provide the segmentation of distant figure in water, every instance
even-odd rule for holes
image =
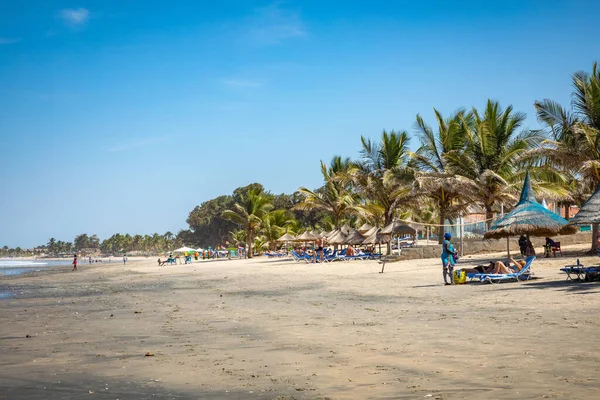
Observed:
[[[93,260],[92,262],[92,258],[90,255],[89,260],[89,264],[92,264]]]
[[[73,263],[73,271],[77,271],[77,256],[78,255],[74,254],[74,259],[72,265]]]
[[[125,254],[123,257],[123,262],[125,266],[127,261],[127,257]]]

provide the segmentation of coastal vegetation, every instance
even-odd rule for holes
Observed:
[[[235,189],[231,195],[224,195],[204,202],[193,209],[187,219],[188,228],[175,234],[131,235],[117,233],[101,242],[96,235],[78,235],[72,243],[50,239],[47,244],[35,248],[53,254],[67,253],[84,249],[97,249],[105,253],[119,253],[136,251],[155,253],[183,245],[205,247],[249,245],[248,256],[274,246],[275,240],[285,233],[297,234],[307,230],[329,231],[347,224],[353,227],[365,223],[375,226],[383,226],[398,218],[443,226],[432,228],[440,239],[443,235],[445,221],[456,218],[461,213],[485,214],[488,229],[492,218],[502,210],[509,211],[515,204],[525,173],[529,169],[537,194],[564,207],[564,217],[568,219],[569,206],[582,204],[600,182],[600,70],[595,62],[590,73],[578,72],[572,75],[572,99],[570,110],[549,99],[535,101],[535,110],[542,129],[534,130],[524,128],[525,114],[491,99],[481,108],[459,109],[446,118],[434,107],[435,120],[431,124],[418,114],[411,131],[384,131],[376,141],[363,136],[358,143],[359,157],[355,160],[337,154],[329,163],[321,161],[322,185],[317,188],[300,187],[292,194],[273,194],[257,183]],[[24,251],[5,247],[0,250],[2,256],[20,254]],[[418,141],[415,152],[409,149],[411,136]]]

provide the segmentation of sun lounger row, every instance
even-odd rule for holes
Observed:
[[[600,266],[585,267],[582,265],[572,265],[559,269],[567,274],[567,280],[583,280],[587,281],[596,280],[600,279]]]

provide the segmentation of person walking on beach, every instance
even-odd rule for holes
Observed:
[[[322,262],[323,260],[323,253],[324,249],[323,245],[323,241],[322,239],[318,239],[316,243],[316,249],[314,257],[315,262]]]
[[[455,263],[454,257],[456,252],[451,242],[451,235],[448,231],[444,235],[444,241],[442,245],[442,252],[441,256],[443,267],[443,277],[445,285],[453,285],[453,271]],[[447,278],[448,276],[449,282],[448,282]]]
[[[75,253],[74,255],[74,259],[72,265],[73,263],[73,271],[77,271],[77,263],[78,263],[77,259],[77,255]]]
[[[127,257],[125,254],[123,257],[123,262],[125,266],[127,261]]]

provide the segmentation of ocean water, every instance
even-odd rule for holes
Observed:
[[[4,259],[0,259],[0,275],[17,275],[28,272],[41,270],[46,268],[50,268],[60,266],[70,265],[72,261],[68,259],[60,260],[38,260]]]

